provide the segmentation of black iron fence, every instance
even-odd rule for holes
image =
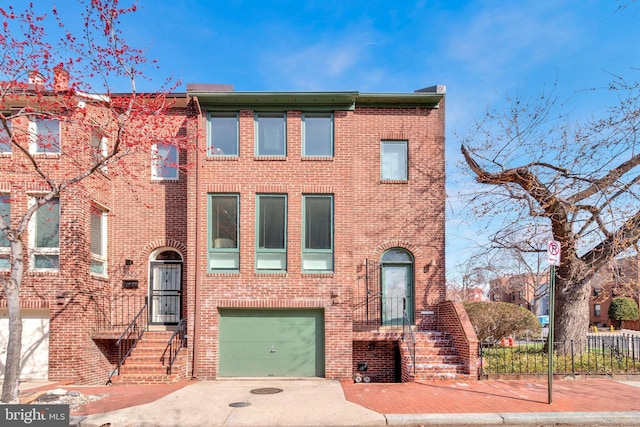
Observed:
[[[586,341],[576,342],[554,342],[553,368],[554,374],[566,376],[614,375],[640,375],[640,336],[627,334],[589,335]],[[480,365],[479,374],[481,379],[487,379],[508,376],[535,375],[547,375],[549,359],[547,349],[547,342],[539,340],[507,341],[503,344],[481,344],[480,349]]]
[[[108,331],[123,331],[131,322],[134,317],[139,313],[141,308],[147,306],[146,297],[134,295],[116,295],[108,296],[94,297],[96,312],[96,323],[93,329],[95,332]]]
[[[384,297],[377,295],[354,300],[354,311],[353,318],[354,330],[364,330],[375,329],[381,326],[386,326],[392,329],[403,329],[405,307],[406,303],[405,298],[399,297]]]

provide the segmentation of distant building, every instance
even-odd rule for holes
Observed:
[[[612,299],[619,296],[629,297],[633,299],[638,303],[640,291],[640,283],[638,275],[638,256],[631,256],[612,260],[599,270],[590,281],[591,285],[591,292],[589,312],[590,325],[600,328],[607,328],[612,325],[617,328],[623,327],[629,329],[640,330],[640,321],[625,321],[623,325],[618,321],[613,321],[609,319],[608,312]]]
[[[537,315],[544,315],[548,314],[548,295],[547,297],[548,277],[544,274],[519,274],[515,275],[503,276],[490,281],[489,301],[498,301],[511,303],[523,307]]]

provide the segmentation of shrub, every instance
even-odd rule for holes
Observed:
[[[513,336],[519,338],[529,335],[540,335],[541,326],[536,316],[525,308],[508,303],[500,302],[472,302],[463,304],[466,310],[480,342],[497,342],[503,337]]]
[[[634,300],[630,298],[626,297],[617,297],[613,298],[608,311],[608,315],[610,319],[620,321],[624,321],[637,320],[639,316],[638,306]]]

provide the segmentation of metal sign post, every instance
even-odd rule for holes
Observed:
[[[548,261],[550,265],[549,301],[549,323],[548,346],[548,403],[552,405],[553,364],[554,346],[554,324],[555,280],[555,267],[560,265],[561,246],[559,242],[555,241],[550,241],[548,244]]]

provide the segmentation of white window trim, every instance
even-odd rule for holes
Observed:
[[[29,140],[29,151],[31,154],[35,154],[43,156],[60,156],[62,147],[61,126],[60,121],[56,120],[58,124],[58,146],[59,150],[56,152],[42,152],[38,151],[38,129],[36,121],[38,117],[34,116],[30,116],[28,124]]]
[[[175,181],[179,179],[179,169],[177,165],[179,164],[179,151],[176,146],[176,159],[175,163],[176,165],[173,169],[175,173],[174,176],[168,177],[159,175],[159,168],[157,163],[158,157],[158,145],[170,145],[168,144],[160,143],[156,143],[152,145],[151,164],[151,176],[152,180],[157,181]]]
[[[93,144],[94,138],[93,140],[94,135],[93,131],[90,136],[90,142],[92,151],[94,151],[93,153],[94,157],[96,154],[100,156],[100,161],[107,157],[108,153],[108,140],[105,135],[100,136],[98,143],[97,150]],[[102,165],[100,168],[101,171],[106,172],[108,168],[106,165]]]
[[[28,247],[29,259],[29,271],[36,272],[59,272],[59,268],[35,268],[35,256],[40,255],[46,256],[49,255],[53,255],[58,256],[60,266],[60,245],[56,248],[35,248],[36,230],[36,222],[37,210],[31,217],[28,225],[29,243]],[[29,200],[29,206],[36,204],[36,196],[31,196]],[[60,221],[58,225],[60,233]],[[60,202],[59,204],[59,210],[60,208]]]
[[[97,254],[91,251],[91,261],[99,262],[103,264],[103,273],[95,273],[91,271],[91,265],[90,268],[90,274],[101,277],[108,277],[107,248],[108,250],[108,228],[107,224],[108,218],[108,212],[96,205],[91,208],[100,212],[101,224],[100,222],[101,245],[101,250],[104,255]],[[91,241],[90,243],[90,249],[91,247]]]
[[[0,150],[0,156],[7,156],[12,154],[12,149],[13,149],[11,141],[9,140],[5,146],[9,149],[7,150]],[[7,120],[9,128],[10,128],[13,133],[13,127],[11,120]],[[4,128],[0,125],[0,133],[4,134],[6,133]],[[9,137],[9,134],[5,136]]]
[[[0,255],[2,255],[5,257],[10,257],[11,249],[11,247],[10,246],[6,247],[2,246],[0,248]],[[0,271],[8,271],[10,270],[10,266],[9,268],[0,268]],[[0,196],[9,196],[9,194],[5,193],[0,193]],[[0,232],[1,234],[1,230]]]

